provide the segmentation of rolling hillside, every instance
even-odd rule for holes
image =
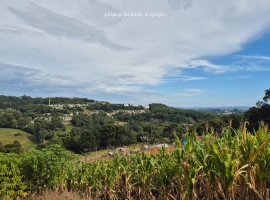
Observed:
[[[36,139],[34,136],[27,133],[23,131],[17,129],[5,128],[0,128],[0,142],[4,145],[13,143],[14,139],[15,140],[19,141],[22,146],[22,148],[24,151],[35,147],[36,145]]]

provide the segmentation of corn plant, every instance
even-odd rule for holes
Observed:
[[[87,185],[87,196],[92,198],[95,199],[98,194],[98,190],[99,192],[101,189],[101,185],[100,187],[98,173],[100,167],[100,163],[98,162],[94,162],[96,163],[87,163],[86,168],[84,179],[86,181]]]
[[[150,199],[154,198],[151,192],[151,185],[153,176],[152,175],[155,169],[155,162],[153,158],[150,154],[140,153],[136,155],[138,156],[131,157],[134,159],[132,161],[135,168],[134,169],[134,174],[135,172],[134,179],[134,180],[136,183],[138,195],[139,198],[141,199],[145,198]]]
[[[102,198],[106,200],[109,199],[116,199],[116,194],[114,186],[115,180],[117,180],[118,176],[117,169],[117,165],[114,164],[117,162],[113,162],[103,161],[98,170],[98,172],[99,182],[102,189]]]
[[[186,134],[187,143],[183,146],[176,137],[176,149],[172,152],[167,152],[164,146],[158,154],[152,155],[146,152],[140,152],[129,155],[119,155],[112,159],[105,159],[89,163],[69,161],[68,154],[58,146],[53,146],[40,150],[33,150],[23,154],[19,157],[12,154],[6,155],[0,153],[0,198],[13,198],[47,190],[56,190],[60,192],[59,188],[73,192],[89,199],[105,199],[110,200],[123,199],[137,200],[142,199],[173,200],[226,199],[230,200],[251,199],[269,199],[270,179],[270,138],[267,125],[261,123],[259,129],[252,134],[245,129],[246,122],[240,129],[234,130],[230,126],[222,130],[221,137],[217,136],[213,128],[206,127],[202,141],[196,141],[196,132],[194,131]]]
[[[177,163],[177,159],[171,154],[166,152],[164,147],[163,147],[159,154],[157,154],[155,158],[156,160],[156,172],[154,175],[153,185],[157,190],[161,199],[166,199],[164,198],[172,199],[176,199],[175,189],[177,189],[177,185],[178,183],[177,181],[183,172],[183,168],[179,165],[175,164]]]
[[[130,164],[131,159],[132,158],[120,156],[122,157],[118,157],[115,159],[115,163],[117,161],[119,177],[117,183],[116,181],[117,186],[117,190],[120,194],[121,195],[121,199],[132,199],[132,192],[134,189],[134,185],[137,183],[132,182],[134,179],[134,172],[132,167]],[[135,154],[131,155],[134,156],[134,155]]]

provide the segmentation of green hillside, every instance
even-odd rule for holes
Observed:
[[[14,139],[15,140],[19,141],[22,146],[22,148],[24,151],[35,147],[36,145],[36,139],[34,136],[27,133],[23,131],[17,129],[5,128],[0,128],[0,142],[4,145],[13,143]]]

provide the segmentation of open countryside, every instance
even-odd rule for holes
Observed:
[[[270,56],[270,0],[230,0],[224,1],[202,0],[60,0],[0,0],[0,200],[270,200]]]
[[[0,131],[1,181],[0,192],[1,198],[44,199],[56,195],[60,198],[83,199],[244,199],[269,199],[270,139],[268,126],[270,118],[269,90],[265,90],[263,101],[257,102],[257,107],[253,107],[244,112],[236,109],[222,115],[216,112],[188,110],[170,107],[162,104],[150,104],[145,107],[126,104],[114,104],[79,98],[34,98],[27,96],[16,97],[12,96],[1,96]]]

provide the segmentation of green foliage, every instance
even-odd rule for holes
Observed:
[[[244,119],[250,123],[247,125],[248,130],[251,131],[256,130],[260,127],[259,126],[260,121],[264,121],[264,122],[269,124],[270,122],[270,104],[267,103],[270,97],[270,89],[266,90],[265,91],[265,95],[263,98],[264,102],[257,102],[257,107],[253,107],[244,113]]]
[[[259,129],[252,134],[246,130],[245,123],[242,129],[236,130],[229,126],[221,132],[222,137],[216,137],[212,132],[206,132],[202,141],[195,141],[196,131],[185,133],[188,141],[185,145],[181,145],[179,139],[176,137],[176,146],[174,152],[168,152],[165,147],[161,148],[158,153],[139,152],[124,156],[119,155],[111,159],[104,159],[100,161],[86,163],[70,162],[70,154],[58,145],[45,146],[39,150],[32,150],[18,156],[14,154],[0,154],[0,198],[13,198],[20,197],[37,192],[41,193],[47,190],[66,190],[82,194],[91,199],[212,199],[239,199],[241,194],[243,199],[268,199],[270,175],[270,147],[268,129],[267,124],[261,123]],[[91,141],[95,133],[91,131],[83,131],[78,135],[81,143],[85,140]],[[123,131],[126,127],[120,126],[105,125],[102,130],[116,133],[118,128]],[[86,142],[83,146],[91,145]]]
[[[1,141],[0,144],[0,152],[7,153],[22,153],[23,149],[22,151],[22,147],[19,141],[16,140],[12,143],[14,144],[10,144],[2,145]]]
[[[106,116],[106,113],[101,113],[97,114],[89,115],[81,114],[73,116],[71,123],[76,127],[82,127],[86,129],[99,129],[102,125],[107,124],[113,124],[114,122],[115,121],[111,118]]]
[[[88,105],[87,109],[90,110],[102,110],[108,112],[110,112],[114,110],[142,110],[145,108],[141,106],[131,106],[133,105],[124,106],[124,104],[113,104],[106,102],[102,102],[104,103],[93,103]]]
[[[167,105],[159,104],[150,104],[150,108],[149,110],[156,116],[154,117],[161,120],[164,122],[168,121],[169,122],[173,123],[177,123],[181,122],[188,123],[200,122],[213,119],[214,117],[215,119],[214,115],[198,111],[192,110],[188,110],[175,108],[166,106]]]
[[[146,112],[137,114],[133,114],[131,115],[127,113],[123,112],[119,112],[113,116],[119,121],[123,121],[126,122],[133,123],[133,121],[142,122],[147,122],[156,123],[160,124],[169,122],[170,123],[198,123],[203,121],[210,120],[215,118],[215,116],[211,114],[193,110],[187,110],[170,107],[167,106],[162,104],[150,104],[150,109],[148,109],[152,112]]]
[[[100,143],[101,147],[105,148],[113,146],[119,146],[131,144],[136,142],[136,138],[135,134],[126,127],[125,126],[117,125],[103,125],[99,131],[100,137]]]
[[[32,150],[24,154],[22,162],[23,168],[22,173],[24,174],[24,178],[30,191],[35,191],[40,192],[47,189],[55,189],[63,180],[64,173],[64,169],[67,163],[70,158],[70,156],[61,146],[57,145],[50,145],[38,150]]]
[[[17,196],[25,196],[28,194],[25,192],[27,187],[26,182],[24,182],[23,175],[21,171],[22,165],[22,158],[15,154],[8,154],[8,156],[4,154],[0,153],[0,198],[9,198],[16,199]]]
[[[266,90],[265,91],[265,96],[263,98],[264,101],[267,102],[268,102],[268,101],[270,98],[270,89]]]
[[[99,147],[99,133],[97,131],[91,130],[93,131],[84,131],[82,132],[80,137],[79,140],[80,144],[80,148],[82,151],[86,150],[87,151],[92,151],[96,148]]]
[[[27,105],[32,104],[32,106],[44,104],[48,105],[48,98],[41,98],[39,97],[33,98],[29,96],[24,95],[20,97],[0,95],[0,109],[3,108],[3,109],[10,108],[17,109],[15,110],[20,110],[23,106]],[[56,97],[52,97],[50,98],[51,104],[77,104],[92,103],[95,101],[90,99],[84,98],[72,98]]]
[[[81,147],[80,140],[80,135],[75,135],[77,136],[70,136],[63,138],[62,137],[63,145],[66,149],[67,149],[72,151],[76,153],[80,153],[84,151],[83,150]]]
[[[19,112],[15,111],[11,111],[13,110],[5,112],[4,113],[0,113],[0,127],[7,128],[16,128],[18,126],[18,122],[16,122],[20,119],[21,115]]]
[[[160,149],[159,153],[137,152],[124,156],[119,155],[111,159],[105,159],[92,163],[71,162],[70,154],[58,145],[39,144],[38,148],[18,155],[11,153],[15,149],[22,149],[19,140],[9,144],[3,145],[0,141],[0,150],[7,149],[13,149],[0,154],[0,198],[10,198],[14,199],[35,193],[41,193],[46,190],[56,190],[61,189],[80,193],[92,199],[230,199],[269,199],[270,167],[270,137],[268,129],[269,118],[268,89],[264,101],[258,108],[254,107],[245,113],[244,120],[241,115],[225,116],[217,119],[210,115],[198,112],[172,108],[161,104],[150,104],[150,112],[133,115],[120,114],[115,118],[122,118],[127,121],[127,125],[122,126],[114,124],[114,120],[106,116],[106,113],[95,114],[91,116],[79,114],[75,116],[72,122],[75,127],[71,132],[58,139],[54,138],[54,130],[63,128],[62,124],[56,117],[50,122],[37,121],[32,125],[27,124],[31,118],[23,118],[39,112],[48,111],[46,106],[39,106],[37,102],[42,103],[42,99],[32,99],[26,96],[21,97],[23,102],[35,101],[32,111],[29,105],[18,104],[23,114],[16,111],[8,111],[0,114],[0,126],[15,127],[27,129],[38,138],[39,142],[50,138],[50,142],[62,143],[66,148],[80,153],[86,150],[120,146],[130,144],[143,137],[147,138],[147,142],[157,142],[172,141],[176,135],[176,144],[174,152],[170,152],[164,147]],[[193,131],[184,131],[184,127],[180,122],[188,125],[195,123],[202,124],[196,128],[204,136],[201,142],[196,140],[197,133],[194,126]],[[112,105],[106,104],[92,104],[108,110],[114,109]],[[0,106],[11,107],[6,101],[6,97],[0,96],[3,100]],[[180,141],[183,133],[188,142],[184,146]],[[249,124],[242,122],[249,119]],[[256,131],[250,132],[256,126]],[[201,123],[204,119],[208,123]],[[14,101],[13,97],[7,99]],[[264,122],[258,123],[262,118]]]
[[[36,144],[36,139],[34,136],[27,133],[23,131],[17,129],[5,128],[0,128],[0,142],[2,142],[2,146],[4,146],[7,144],[13,144],[13,143],[16,139],[21,145],[21,149],[24,151],[26,151],[30,149],[35,147],[37,143]]]

